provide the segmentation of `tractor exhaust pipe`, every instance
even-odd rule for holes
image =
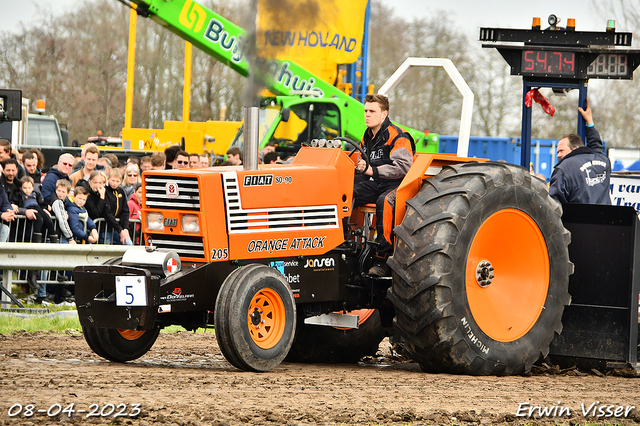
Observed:
[[[244,133],[243,156],[243,169],[249,171],[258,169],[259,147],[259,107],[255,106],[244,106]]]

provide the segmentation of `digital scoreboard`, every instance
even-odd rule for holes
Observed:
[[[632,34],[627,32],[615,32],[615,21],[608,21],[605,32],[583,32],[575,30],[575,19],[567,19],[566,28],[558,27],[559,19],[554,15],[550,15],[548,20],[549,28],[541,29],[540,18],[534,18],[530,29],[481,28],[479,40],[485,43],[482,48],[496,48],[508,64],[512,75],[522,76],[523,88],[521,165],[528,168],[531,163],[531,132],[532,106],[527,106],[525,100],[530,93],[541,88],[550,88],[554,90],[578,90],[578,106],[586,106],[588,79],[606,79],[629,80],[633,78],[634,71],[640,63],[640,49],[631,49],[632,41]],[[577,133],[583,140],[585,136],[585,125],[583,117],[578,114]]]
[[[532,75],[547,75],[554,76],[558,75],[575,76],[576,72],[576,52],[550,51],[527,49],[522,51],[521,56],[521,73],[529,73]]]
[[[607,53],[601,53],[589,66],[587,69],[587,76],[591,78],[606,78],[607,76],[610,78],[625,78],[632,79],[632,74],[629,65],[629,57],[627,54]]]
[[[562,79],[632,79],[634,71],[640,63],[640,50],[627,48],[632,44],[632,33],[617,33],[613,31],[601,32],[579,32],[572,29],[549,29],[545,30],[535,29],[527,30],[492,28],[480,28],[480,41],[493,42],[506,42],[510,44],[483,44],[482,48],[496,48],[511,67],[511,74],[527,77]]]

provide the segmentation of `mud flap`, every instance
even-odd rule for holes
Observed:
[[[550,348],[550,356],[554,362],[592,365],[602,368],[623,364],[638,369],[637,345],[638,341],[638,299],[640,276],[640,244],[637,212],[630,207],[595,205],[564,204],[562,220],[565,227],[571,232],[570,257],[575,266],[574,274],[570,276],[569,290],[572,300],[570,305],[566,307],[562,318],[563,330],[553,341]]]
[[[76,285],[76,302],[80,322],[83,327],[94,327],[139,330],[152,329],[158,314],[160,279],[156,274],[152,276],[148,270],[117,265],[99,265],[97,266],[79,266],[74,269],[74,274]],[[133,295],[123,298],[122,292],[116,293],[116,281],[135,283],[137,287],[135,305],[128,306],[127,302],[132,302]]]

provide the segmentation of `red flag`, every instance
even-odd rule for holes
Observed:
[[[530,108],[533,100],[541,105],[544,112],[552,116],[553,116],[555,112],[555,108],[549,103],[548,99],[541,94],[537,89],[532,89],[526,94],[525,101],[525,105]]]

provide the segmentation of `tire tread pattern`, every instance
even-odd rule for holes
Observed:
[[[394,325],[406,341],[406,348],[411,357],[418,362],[423,370],[480,375],[507,375],[527,373],[538,358],[546,356],[555,333],[560,333],[562,311],[570,302],[568,291],[568,277],[573,271],[573,265],[569,260],[567,247],[570,241],[570,234],[561,224],[562,209],[560,203],[551,198],[543,182],[532,176],[524,168],[504,163],[465,163],[446,167],[437,175],[425,180],[421,189],[416,196],[407,202],[407,211],[402,223],[394,229],[396,237],[396,250],[388,262],[393,272],[393,285],[387,295],[397,310]],[[470,343],[467,333],[456,313],[458,305],[467,303],[464,293],[464,272],[463,264],[471,241],[469,227],[479,227],[488,208],[498,210],[504,208],[514,208],[522,210],[535,220],[544,236],[550,259],[550,283],[545,307],[537,322],[527,334],[513,342],[497,342],[484,335],[483,340],[489,342],[489,354],[483,353]],[[486,206],[488,200],[492,200],[496,206]]]

